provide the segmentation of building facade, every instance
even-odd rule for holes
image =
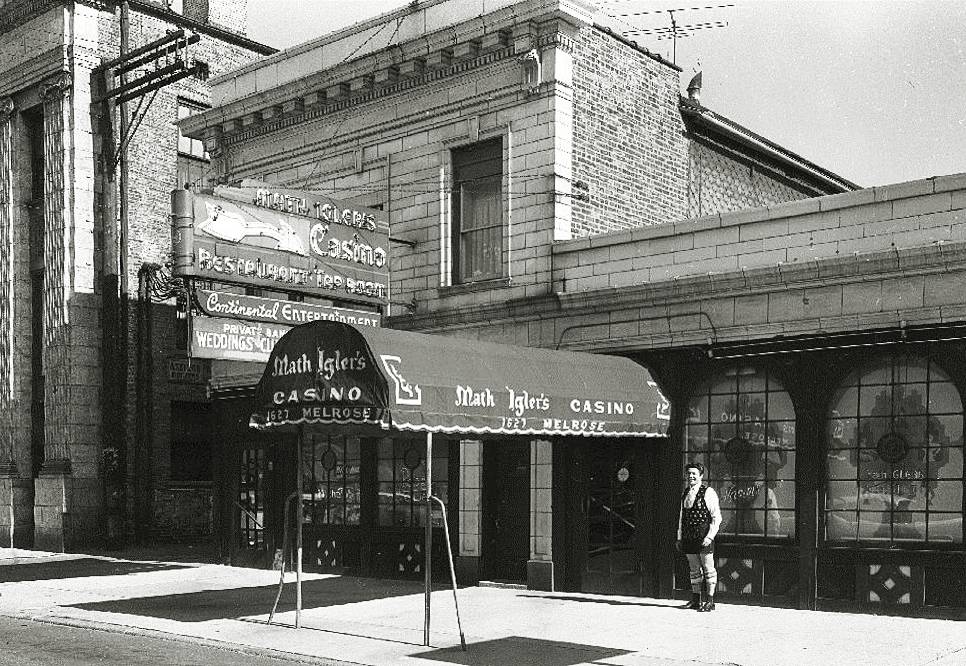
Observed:
[[[678,68],[602,26],[589,3],[500,2],[426,2],[365,22],[216,79],[216,108],[181,123],[188,136],[203,138],[223,182],[253,178],[273,186],[320,191],[388,212],[392,240],[389,327],[488,341],[626,355],[649,367],[671,405],[669,437],[642,443],[454,438],[436,469],[445,468],[462,580],[508,580],[555,589],[671,596],[688,585],[672,546],[684,461],[702,459],[723,502],[725,520],[717,550],[722,592],[733,599],[790,606],[954,615],[964,612],[963,470],[961,249],[964,178],[958,175],[864,190],[703,106],[697,79],[683,98]],[[246,550],[271,554],[264,535],[248,537],[254,525],[281,524],[280,489],[295,472],[284,449],[248,433],[245,394],[254,381],[238,377],[239,367],[214,367],[215,394],[242,398],[219,413],[234,430],[222,450],[222,547],[229,557]],[[303,507],[324,527],[368,524],[367,543],[410,555],[418,540],[402,542],[376,516],[385,470],[407,470],[405,451],[381,451],[338,437],[319,440],[319,461],[337,449],[332,470],[302,481]],[[341,527],[316,540],[311,565],[383,573],[404,570],[371,566],[363,555],[342,561]],[[525,536],[523,544],[500,541],[510,533]]]
[[[0,231],[2,237],[0,378],[3,439],[0,452],[0,544],[58,550],[119,543],[156,534],[185,537],[210,535],[210,469],[186,467],[206,403],[205,369],[188,364],[173,307],[156,304],[172,295],[160,269],[170,256],[169,191],[182,181],[204,181],[210,162],[200,143],[179,135],[177,119],[210,106],[208,77],[275,51],[245,38],[245,1],[168,3],[156,2],[79,2],[6,0],[0,3]],[[186,74],[161,81],[147,70]],[[153,354],[141,354],[150,333],[157,344]],[[126,179],[126,196],[119,196],[119,182]],[[171,440],[185,449],[172,455]]]

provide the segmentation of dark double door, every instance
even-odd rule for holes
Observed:
[[[568,578],[571,586],[585,592],[610,594],[641,595],[655,595],[657,569],[654,544],[656,514],[653,498],[656,446],[645,440],[606,440],[592,443],[576,442],[571,447],[571,463],[569,473],[571,485],[569,550],[570,560]]]

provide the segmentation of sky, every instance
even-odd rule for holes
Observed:
[[[674,60],[681,68],[682,95],[694,72],[703,71],[702,104],[821,166],[865,187],[966,171],[966,0],[598,0],[604,13],[613,16],[614,26],[623,31],[644,30],[627,36],[652,51]],[[408,0],[249,0],[249,37],[277,48],[286,48],[408,4]],[[670,25],[671,9],[677,25],[723,24],[717,27],[684,30],[688,35],[675,40],[659,38]]]

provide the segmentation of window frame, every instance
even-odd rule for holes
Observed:
[[[363,479],[364,454],[365,440],[357,436],[333,434],[306,434],[301,451],[302,456],[301,505],[305,524],[320,527],[356,527],[364,525],[365,483]],[[349,457],[350,447],[354,447],[353,456]],[[337,514],[340,520],[332,520]],[[341,456],[336,450],[341,447]]]
[[[740,543],[748,542],[787,545],[797,544],[799,536],[797,468],[799,464],[797,436],[797,416],[793,401],[780,376],[772,368],[739,364],[720,369],[701,382],[688,398],[682,446],[682,475],[685,464],[695,461],[702,462],[707,470],[702,482],[715,490],[721,503],[722,523],[718,533],[719,540]],[[750,412],[742,412],[742,396],[764,396],[764,417],[757,419],[749,418]],[[743,466],[738,460],[744,451],[744,457],[761,455],[760,469],[755,469],[753,474],[733,474]],[[761,533],[740,532],[738,528],[745,517],[755,520],[760,512],[762,520]],[[719,407],[723,404],[733,404],[734,420],[726,421],[712,416],[712,406]],[[777,519],[780,526],[782,518],[793,520],[792,528],[788,534],[771,532],[768,525]],[[769,442],[776,428],[781,428],[781,441],[790,435],[793,443],[790,448]],[[747,507],[738,506],[741,482],[746,482],[751,498]],[[780,502],[776,490],[783,485],[791,489],[790,506]],[[759,428],[764,441],[764,448],[754,446],[746,435]],[[741,376],[759,375],[763,383],[760,387],[745,387]],[[704,445],[699,448],[692,448],[691,428],[702,430],[694,435],[704,435]],[[788,412],[772,416],[771,408],[779,409],[777,400],[772,396],[779,396]],[[736,495],[731,498],[724,485],[727,480],[731,480]],[[734,523],[729,530],[726,526],[726,512],[733,512]],[[781,462],[777,469],[770,471],[776,455]],[[763,489],[765,493],[761,506],[756,505]],[[694,413],[696,403],[699,413],[703,405],[704,415]],[[779,470],[787,468],[790,462],[790,471],[780,474]],[[769,493],[775,497],[775,504],[770,504]],[[747,424],[748,429],[742,432],[742,426]],[[755,464],[746,460],[744,466]],[[740,502],[747,501],[742,493]]]
[[[966,438],[966,407],[962,390],[950,373],[930,355],[893,353],[886,358],[879,357],[852,369],[835,387],[826,412],[824,427],[825,444],[823,468],[825,480],[821,508],[820,538],[825,545],[906,550],[912,549],[961,550],[966,544]],[[865,496],[879,495],[868,486],[879,480],[878,476],[862,479],[865,466],[889,468],[881,482],[889,483],[889,505],[879,513],[889,513],[890,521],[880,524],[890,530],[889,539],[863,538],[860,515],[878,513],[870,509],[862,510],[863,480],[867,482]],[[896,432],[895,420],[921,420],[926,428],[922,442],[906,442],[903,457],[893,462],[886,459],[878,448],[888,434]],[[932,509],[929,484],[959,482],[960,512]],[[958,477],[931,475],[932,450],[947,448],[959,449],[960,468]],[[959,540],[930,540],[930,517],[934,515],[958,515],[961,520]],[[896,510],[896,485],[907,481],[924,485],[918,491],[924,495],[923,508],[907,511]],[[922,538],[896,538],[897,514],[922,514],[925,532]],[[944,420],[959,420],[959,430],[951,438],[958,437],[958,444],[933,444],[930,436],[934,418],[940,423]],[[959,411],[932,408],[932,386],[954,386],[959,395]],[[896,395],[902,402],[906,397],[906,387],[925,386],[925,395],[921,412],[896,411]],[[888,417],[873,412],[875,408],[864,414],[863,398],[879,397],[867,389],[887,389],[891,397]],[[829,524],[833,514],[854,514],[855,537],[829,535]],[[865,434],[885,418],[892,422],[889,432],[877,438],[875,447],[863,440],[863,421],[872,420]],[[855,490],[855,506],[841,504],[842,495],[833,497],[830,492],[833,485],[840,488],[850,487]],[[853,474],[846,476],[829,468],[834,462],[843,460],[842,454],[850,457],[846,465],[855,467]],[[918,470],[902,471],[900,464],[915,466],[915,460],[906,461],[909,455],[918,455],[921,450],[923,458],[920,462],[926,471],[917,477]],[[917,362],[924,366],[925,378],[908,379],[908,367]],[[882,368],[888,365],[890,376],[888,382],[882,381]],[[906,380],[896,379],[896,373],[906,367]],[[854,437],[854,443],[846,446],[849,429]],[[854,392],[854,415],[850,394]],[[894,473],[898,468],[901,475],[897,480]],[[839,409],[844,405],[849,405],[845,412]]]
[[[450,158],[452,168],[450,230],[449,244],[451,261],[449,280],[450,285],[469,285],[500,280],[506,277],[508,272],[507,261],[508,242],[506,228],[506,206],[504,148],[504,139],[502,135],[451,149]],[[482,236],[495,229],[499,229],[499,258],[494,269],[476,276],[463,274],[468,264],[467,237]],[[470,228],[465,224],[468,214],[466,203],[469,186],[475,183],[495,185],[496,208],[498,215],[483,224],[477,224]],[[484,254],[489,246],[483,241]]]

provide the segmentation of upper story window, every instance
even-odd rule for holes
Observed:
[[[209,160],[209,155],[205,150],[203,142],[201,140],[188,137],[182,134],[180,127],[178,129],[178,152],[183,155],[194,157],[200,159]],[[182,99],[178,99],[178,121],[206,110],[205,106]]]
[[[475,282],[503,277],[505,248],[503,212],[503,146],[502,137],[455,149],[452,154],[453,175],[452,216],[452,280],[454,284]]]

